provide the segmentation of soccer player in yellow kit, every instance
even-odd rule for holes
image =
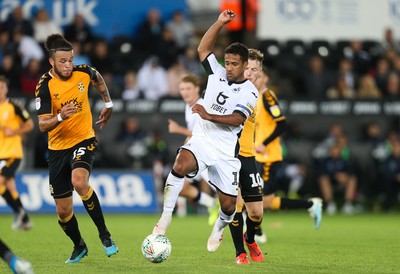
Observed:
[[[0,161],[0,195],[4,198],[6,202],[12,209],[15,215],[15,219],[11,227],[15,230],[27,230],[32,228],[32,225],[20,199],[15,183],[15,173],[23,157],[22,135],[29,133],[33,129],[34,124],[28,112],[22,107],[7,98],[8,89],[7,80],[4,76],[0,76]]]
[[[261,67],[262,75],[259,79],[260,83],[257,85],[260,93],[257,104],[256,125],[255,141],[256,159],[261,174],[264,182],[263,193],[263,202],[264,208],[273,210],[286,209],[307,209],[310,215],[313,219],[315,228],[319,229],[322,218],[322,199],[315,197],[307,200],[303,199],[296,199],[284,198],[276,196],[275,192],[280,188],[279,183],[276,179],[276,175],[282,164],[283,159],[282,152],[282,148],[280,142],[280,137],[286,129],[286,118],[283,114],[280,108],[278,99],[273,91],[267,88],[268,78],[265,67]],[[259,242],[266,242],[266,237],[259,228],[256,233],[256,240]]]
[[[110,257],[118,252],[118,248],[113,241],[107,228],[97,194],[89,184],[89,178],[93,165],[97,143],[92,123],[92,115],[89,102],[88,93],[90,83],[96,88],[105,102],[105,106],[101,111],[99,119],[96,123],[102,128],[106,125],[111,115],[113,105],[107,87],[101,74],[93,68],[87,65],[73,66],[74,54],[71,43],[58,34],[53,34],[48,37],[45,44],[50,56],[49,61],[53,68],[41,77],[35,92],[36,97],[35,101],[40,131],[48,133],[48,142],[49,188],[55,202],[60,226],[74,244],[74,250],[66,263],[77,263],[88,254],[88,249],[80,233],[77,220],[74,214],[72,193],[74,189],[80,196],[87,211],[97,228],[106,256]]]
[[[260,228],[263,215],[263,203],[262,180],[257,168],[255,156],[255,145],[254,141],[255,127],[255,122],[257,107],[245,122],[239,139],[240,149],[238,158],[241,162],[241,167],[239,177],[240,194],[237,200],[236,213],[232,222],[229,226],[236,251],[236,264],[250,264],[244,246],[245,243],[249,251],[251,259],[256,262],[263,262],[264,256],[255,240],[255,234]],[[261,75],[261,69],[263,58],[262,54],[258,51],[253,49],[249,49],[249,54],[248,65],[245,71],[245,77],[254,84]],[[243,234],[244,221],[242,214],[244,204],[246,206],[247,216],[246,223],[247,231]]]

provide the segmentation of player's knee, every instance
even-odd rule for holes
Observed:
[[[263,216],[263,211],[251,211],[253,212],[248,212],[248,217],[255,222],[260,222],[262,220]]]

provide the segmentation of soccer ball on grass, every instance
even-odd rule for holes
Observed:
[[[171,250],[171,244],[168,238],[164,235],[149,234],[144,240],[141,247],[142,253],[145,258],[146,259],[151,262],[156,263],[160,263],[164,261],[170,256]]]

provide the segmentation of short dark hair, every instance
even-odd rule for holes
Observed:
[[[5,75],[0,75],[0,82],[4,82],[7,86],[9,84],[9,80],[7,79]]]
[[[69,51],[73,50],[72,44],[68,41],[60,34],[53,34],[49,36],[48,35],[47,39],[45,43],[45,47],[49,53],[52,58],[56,51]]]
[[[240,58],[243,62],[247,62],[249,57],[249,52],[248,47],[241,43],[237,42],[230,44],[225,50],[225,54],[236,54],[240,56]]]

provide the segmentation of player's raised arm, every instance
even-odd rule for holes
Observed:
[[[228,23],[235,17],[235,13],[231,10],[224,10],[219,16],[217,20],[207,31],[202,38],[198,47],[198,52],[200,61],[203,61],[212,51],[213,50],[216,39],[217,36],[224,25]]]

